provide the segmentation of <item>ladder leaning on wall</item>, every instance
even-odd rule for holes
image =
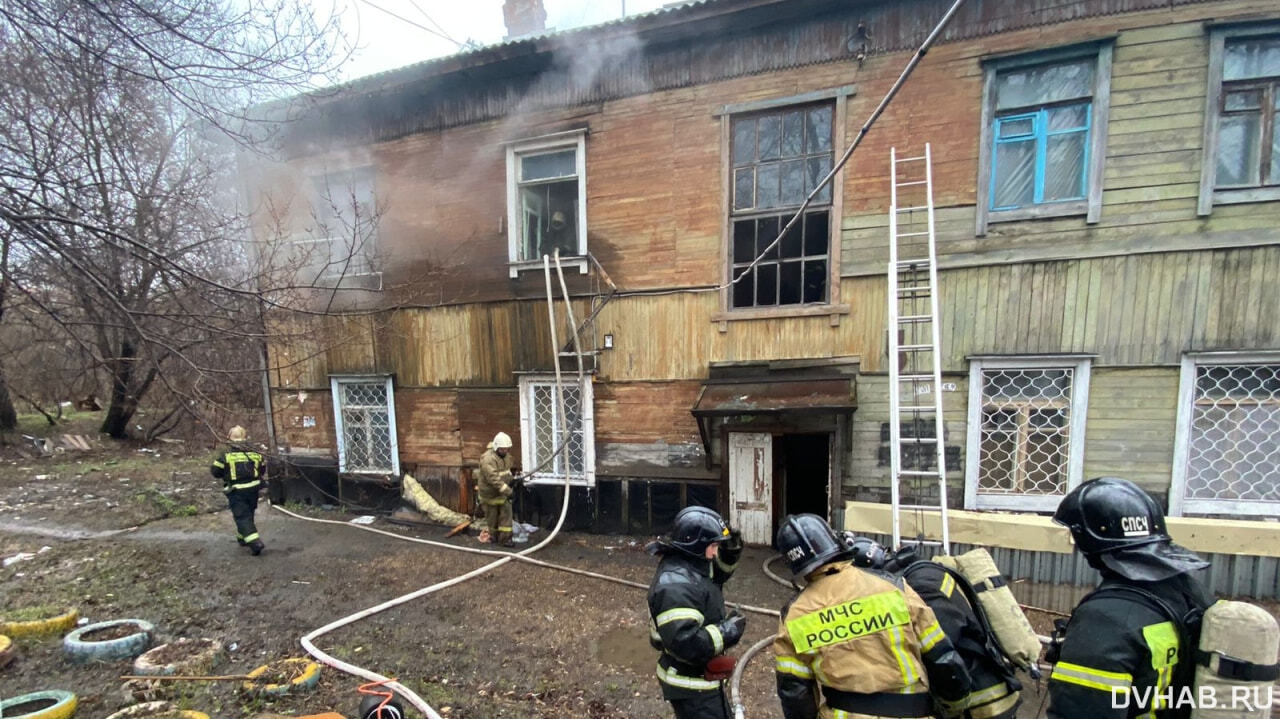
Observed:
[[[892,536],[895,549],[905,543],[940,546],[942,554],[950,554],[941,387],[941,367],[931,147],[927,142],[922,155],[900,158],[891,147],[891,198],[889,214],[888,319]],[[903,516],[914,516],[915,537],[902,538]],[[940,540],[924,540],[925,525],[934,526],[934,520],[941,526]]]

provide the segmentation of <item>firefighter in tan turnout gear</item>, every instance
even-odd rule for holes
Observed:
[[[242,546],[247,546],[253,555],[259,555],[264,548],[254,521],[260,491],[263,486],[264,461],[261,454],[251,449],[246,443],[248,438],[246,430],[240,426],[230,428],[228,435],[229,446],[217,456],[211,466],[212,477],[222,480],[224,493],[235,522],[237,542]]]
[[[511,497],[520,480],[512,471],[513,458],[509,454],[513,444],[510,436],[503,432],[498,432],[481,458],[479,464],[477,490],[479,501],[483,507],[486,521],[493,542],[506,547],[514,546],[512,539],[513,521]]]
[[[899,578],[878,570],[853,566],[843,544],[823,519],[810,513],[785,517],[777,535],[778,549],[788,561],[794,575],[806,577],[808,584],[784,610],[774,646],[778,694],[786,719],[858,719],[870,717],[934,717],[934,694],[940,701],[957,702],[971,692],[970,679],[963,662],[925,602]]]
[[[683,509],[676,515],[670,535],[648,546],[647,550],[662,557],[649,590],[650,644],[660,651],[657,673],[664,698],[672,704],[676,719],[728,719],[730,714],[722,683],[731,674],[735,660],[724,652],[740,642],[747,620],[736,611],[726,614],[722,588],[735,569],[744,547],[740,534],[729,529],[718,513],[706,507],[694,506]]]

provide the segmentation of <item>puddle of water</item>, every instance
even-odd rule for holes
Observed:
[[[647,629],[643,626],[617,626],[607,630],[597,638],[593,644],[593,655],[597,661],[631,669],[642,675],[653,672],[657,659],[657,652],[649,644]]]

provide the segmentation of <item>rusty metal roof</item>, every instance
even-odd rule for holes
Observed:
[[[806,379],[773,379],[762,381],[721,382],[704,384],[703,389],[691,412],[696,416],[704,417],[797,412],[850,412],[857,407],[854,383],[848,378]]]

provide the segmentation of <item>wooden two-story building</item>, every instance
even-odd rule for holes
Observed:
[[[969,0],[847,163],[779,245],[752,264],[842,153],[951,0],[698,0],[588,28],[532,34],[363,79],[298,104],[278,164],[251,174],[261,240],[307,251],[304,274],[330,290],[306,292],[304,306],[338,315],[271,313],[270,395],[277,441],[285,453],[324,457],[346,476],[415,474],[451,503],[469,503],[468,473],[496,430],[513,435],[525,468],[545,464],[537,482],[573,482],[572,518],[579,526],[657,532],[686,503],[716,505],[765,544],[784,513],[810,510],[844,522],[846,508],[888,501],[887,281],[890,148],[915,155],[931,144],[936,205],[946,458],[952,506],[969,510],[1051,511],[1065,492],[1090,476],[1117,475],[1136,480],[1177,516],[1280,517],[1280,8],[1265,0]],[[549,460],[557,421],[543,256],[559,249],[589,360],[585,383],[566,360],[569,461]],[[1275,594],[1275,561],[1269,558],[1246,579]]]

